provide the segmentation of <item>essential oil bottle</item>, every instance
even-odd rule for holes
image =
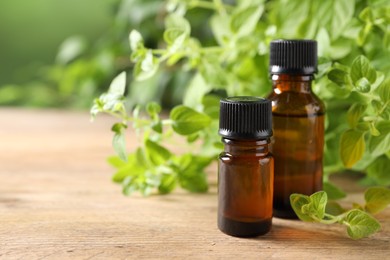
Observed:
[[[267,97],[272,101],[273,129],[274,135],[271,145],[271,151],[275,159],[273,212],[275,217],[286,218],[298,218],[291,207],[289,198],[292,193],[299,193],[309,195],[322,189],[323,167],[324,123],[324,115],[325,111],[323,102],[312,92],[311,86],[314,75],[317,70],[317,42],[312,40],[277,40],[271,42],[270,51],[270,72],[274,91]]]
[[[272,134],[272,114],[271,101],[255,97],[231,97],[220,101],[220,122],[219,133],[222,137],[222,141],[224,145],[224,150],[219,157],[218,186],[218,226],[221,231],[231,236],[244,237],[251,237],[265,234],[271,229],[272,221],[273,175],[273,158],[269,151],[270,138]]]

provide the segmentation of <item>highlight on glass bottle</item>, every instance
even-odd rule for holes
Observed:
[[[268,148],[272,134],[272,120],[271,101],[255,97],[231,97],[220,101],[220,122],[219,133],[224,144],[224,150],[219,157],[218,186],[218,226],[221,231],[231,236],[244,237],[251,237],[266,234],[271,229],[272,221],[273,175],[273,159]]]
[[[297,218],[291,207],[289,198],[292,193],[299,193],[309,195],[322,189],[323,167],[322,163],[323,157],[324,135],[324,118],[325,108],[321,100],[312,92],[311,85],[314,75],[317,70],[317,42],[312,40],[279,40],[271,42],[270,50],[270,71],[273,87],[273,91],[268,97],[272,102],[273,126],[274,136],[271,143],[271,151],[275,159],[275,175],[273,208],[274,216],[284,218]]]

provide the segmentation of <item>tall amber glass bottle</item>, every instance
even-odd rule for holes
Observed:
[[[272,102],[273,125],[274,137],[271,143],[271,151],[275,158],[274,187],[274,195],[273,206],[274,216],[284,218],[297,218],[290,205],[289,196],[293,193],[299,193],[309,195],[322,189],[324,130],[324,104],[312,91],[311,86],[314,74],[317,70],[317,42],[310,40],[277,40],[270,43],[270,70],[273,87],[273,91],[268,97]]]
[[[218,185],[218,226],[220,230],[229,235],[241,237],[250,237],[265,234],[271,229],[272,219],[273,175],[273,160],[268,148],[272,134],[272,116],[271,101],[254,97],[232,97],[221,101],[220,122],[219,132],[225,147],[219,158]]]

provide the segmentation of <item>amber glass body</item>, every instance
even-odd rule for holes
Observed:
[[[251,237],[261,235],[266,233],[271,229],[272,221],[273,175],[273,158],[269,151],[269,139],[263,140],[252,140],[246,141],[221,138],[226,147],[219,157],[218,188],[218,226],[221,231],[229,235],[240,237]]]
[[[280,75],[272,75],[273,91],[268,98],[272,101],[273,121],[273,136],[270,147],[272,153],[275,159],[273,212],[275,217],[288,218],[298,218],[291,207],[289,198],[292,193],[299,193],[309,195],[322,189],[323,168],[324,124],[324,118],[325,108],[323,102],[312,92],[311,87],[313,76],[301,75],[291,75],[284,74]]]

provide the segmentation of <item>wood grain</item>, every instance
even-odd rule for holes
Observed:
[[[271,258],[292,259],[390,259],[390,208],[377,216],[382,224],[382,231],[370,238],[354,241],[346,237],[345,230],[340,226],[328,226],[278,219],[274,218],[272,231],[268,235],[252,239],[239,239],[222,234],[216,227],[216,192],[214,184],[208,194],[196,195],[181,191],[170,195],[145,198],[140,196],[124,197],[120,191],[120,187],[110,181],[113,170],[106,163],[105,158],[112,154],[110,126],[112,119],[102,116],[94,123],[89,123],[89,115],[85,112],[45,111],[1,108],[0,114],[0,259],[267,259]],[[347,180],[338,177],[337,181],[352,192],[343,202],[347,205],[352,201],[362,201],[362,193]],[[136,145],[136,137],[130,133],[128,137],[130,150]],[[211,168],[210,180],[215,183],[215,170]]]

